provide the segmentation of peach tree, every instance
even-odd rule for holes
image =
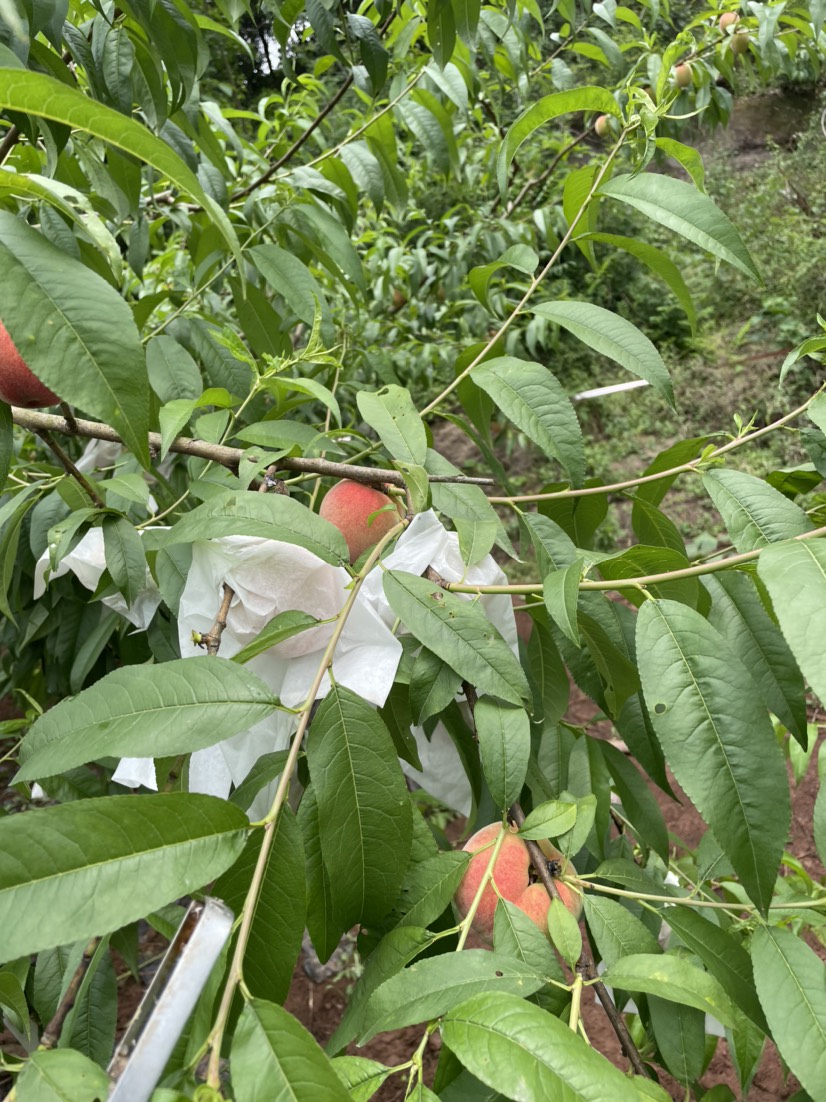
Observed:
[[[664,412],[680,410],[666,359],[646,332],[652,321],[594,300],[608,259],[643,268],[693,332],[696,304],[670,248],[692,250],[710,281],[715,263],[761,279],[738,230],[706,192],[703,162],[689,135],[727,123],[739,88],[820,77],[826,42],[823,2],[721,3],[429,0],[366,3],[146,0],[7,0],[0,7],[0,631],[1,762],[6,789],[0,820],[0,1066],[9,1098],[85,1102],[117,1092],[130,1060],[152,1102],[218,1099],[645,1099],[734,1097],[705,1073],[721,1034],[744,1093],[770,1041],[801,1084],[797,1099],[826,1100],[825,889],[812,856],[826,862],[826,801],[816,798],[806,854],[788,850],[793,782],[817,751],[817,721],[826,693],[826,585],[824,323],[786,357],[780,376],[807,391],[774,419],[713,426],[640,462],[636,475],[613,483],[595,463],[557,353],[577,341],[605,384],[635,378]],[[232,912],[232,930],[180,1019],[153,1074],[121,1040],[117,969],[137,975],[149,929],[156,945],[174,939],[188,903],[213,899]],[[326,962],[344,939],[352,952],[345,1013],[324,1048],[285,1007],[301,948]],[[669,514],[673,486],[707,500],[727,535],[701,555]],[[772,434],[794,436],[795,467],[754,473],[742,460]],[[676,792],[704,824],[698,847],[670,835],[662,809]],[[587,1037],[592,988],[623,1053],[612,1063]],[[517,484],[499,436],[534,448],[537,488]],[[400,1059],[391,1066],[358,1052],[373,1036],[397,1033]],[[448,440],[466,440],[474,458],[453,463]],[[573,686],[591,719],[583,725],[568,711]],[[615,538],[623,516],[633,539]]]

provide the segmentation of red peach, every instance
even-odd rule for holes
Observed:
[[[61,400],[31,372],[2,322],[0,320],[0,399],[10,404],[26,408],[33,408],[54,405]]]
[[[740,17],[737,12],[729,11],[723,13],[720,17],[718,23],[719,29],[723,32],[725,32],[729,26],[732,26],[738,22]]]
[[[336,484],[324,497],[318,514],[333,524],[343,533],[348,546],[351,562],[356,561],[364,551],[374,546],[400,519],[396,508],[386,509],[387,505],[394,505],[389,497],[368,485],[345,479]]]
[[[542,883],[530,883],[530,857],[524,841],[513,830],[507,830],[494,866],[491,883],[485,887],[472,923],[472,930],[489,945],[493,939],[494,914],[499,896],[516,905],[547,935],[547,917],[550,899]],[[477,831],[463,847],[465,851],[475,854],[468,865],[454,900],[457,911],[462,918],[467,915],[489,863],[492,845],[503,828],[500,823],[493,823]],[[578,918],[581,911],[581,902],[577,893],[561,882],[555,885],[558,896],[569,910]],[[550,859],[565,862],[563,856],[548,843],[543,841],[540,846]]]

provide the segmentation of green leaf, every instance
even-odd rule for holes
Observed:
[[[446,662],[470,684],[482,686],[489,692],[510,703],[517,704],[531,696],[525,675],[509,647],[481,609],[425,579],[400,571],[388,571],[383,578],[384,593],[393,611],[416,638]]]
[[[451,59],[455,48],[456,36],[455,20],[451,0],[427,0],[427,37],[434,59],[439,67],[443,69]]]
[[[548,517],[540,513],[526,512],[522,518],[528,529],[537,554],[540,571],[543,575],[548,573],[548,569],[561,570],[569,566],[577,559],[579,552],[574,542],[561,526]]]
[[[483,696],[478,699],[474,712],[482,768],[492,797],[498,808],[505,810],[519,798],[526,776],[530,751],[530,721],[526,711],[522,708],[503,703],[491,697]]]
[[[351,1097],[315,1040],[296,1019],[283,1008],[267,1001],[254,998],[248,1000],[243,1010],[233,1039],[230,1057],[231,1074],[236,1102],[291,1102],[312,1097],[331,1102],[352,1102]]]
[[[16,1083],[16,1097],[19,1102],[98,1102],[107,1096],[110,1085],[109,1077],[103,1069],[81,1053],[70,1049],[36,1051],[29,1056]]]
[[[785,1061],[815,1102],[822,1102],[826,1097],[826,967],[813,950],[789,929],[762,926],[757,929],[752,942],[752,953],[757,991],[774,1039]]]
[[[634,545],[611,557],[600,560],[597,568],[606,580],[619,580],[639,578],[687,569],[691,565],[684,552],[668,548]],[[646,592],[657,598],[668,598],[697,608],[701,592],[698,578],[691,576],[646,583],[646,590],[629,588],[624,591],[626,598],[639,606],[646,598]]]
[[[648,381],[674,408],[673,388],[668,370],[655,346],[637,327],[618,314],[589,302],[566,300],[539,304],[532,308],[535,314],[561,326],[598,353],[611,359],[633,374]]]
[[[805,694],[803,680],[794,658],[779,629],[769,616],[751,579],[745,574],[735,571],[723,571],[706,576],[703,582],[712,597],[712,606],[708,616],[709,622],[731,646],[733,651],[752,675],[767,706],[805,748],[808,739]]]
[[[4,402],[0,400],[0,488],[5,487],[13,452],[13,422],[10,407]]]
[[[19,218],[6,211],[0,212],[0,263],[4,272],[0,290],[0,315],[19,352],[35,375],[63,399],[113,426],[144,466],[148,466],[149,390],[145,360],[131,310],[117,291],[96,273],[55,246]],[[4,79],[9,71],[0,69],[0,96]]]
[[[570,1099],[579,1102],[639,1102],[639,1095],[633,1083],[617,1068],[560,1020],[511,994],[498,992],[477,995],[448,1013],[441,1028],[443,1041],[469,1071],[488,1086],[519,1102],[547,1102],[551,1099]]]
[[[38,809],[0,819],[0,959],[8,960],[114,930],[212,881],[238,857],[246,839],[247,817],[235,806],[211,796],[176,793],[100,798]],[[18,921],[20,913],[30,916],[26,923]]]
[[[558,897],[551,901],[547,917],[547,923],[550,936],[561,957],[571,969],[575,969],[576,963],[582,953],[583,945],[578,923],[574,916]]]
[[[229,220],[216,201],[204,191],[195,174],[169,145],[136,120],[106,106],[79,90],[41,73],[15,69],[0,69],[0,107],[53,121],[92,135],[157,169],[163,176],[202,206],[233,252],[238,254],[238,242]]]
[[[635,954],[623,957],[607,968],[601,977],[607,985],[625,990],[655,995],[667,1000],[695,1007],[715,1017],[724,1025],[733,1026],[736,1021],[736,1012],[725,990],[715,978],[686,960],[670,954]]]
[[[558,982],[565,982],[562,969],[558,962],[547,936],[519,906],[500,897],[497,903],[494,915],[494,948],[497,953],[520,960],[540,974],[550,976]]]
[[[826,610],[826,542],[822,539],[786,542],[764,549],[758,560],[758,574],[769,593],[782,632],[803,674],[821,701],[826,701],[826,668],[823,661],[823,638],[821,628]]]
[[[290,806],[284,806],[276,822],[270,850],[267,856],[244,957],[244,983],[254,996],[283,1002],[289,993],[294,968],[300,952],[306,916],[304,850],[300,831]],[[251,837],[238,861],[214,883],[213,894],[224,901],[236,915],[241,914],[259,858],[264,832],[258,829]]]
[[[365,1057],[355,1056],[341,1056],[332,1060],[332,1067],[349,1092],[352,1102],[368,1102],[393,1071],[384,1065]]]
[[[640,211],[654,221],[672,230],[711,254],[729,263],[760,283],[760,276],[746,247],[734,225],[710,199],[691,184],[664,175],[646,172],[636,176],[626,175],[616,176],[601,186],[601,194],[618,200]]]
[[[31,1025],[28,1006],[20,980],[12,971],[0,971],[0,1014],[10,1016],[17,1029],[29,1039],[31,1035]]]
[[[693,333],[696,329],[696,310],[689,290],[678,267],[663,251],[648,243],[639,239],[613,234],[595,232],[575,237],[576,242],[592,241],[616,247],[636,257],[665,282],[674,295],[684,312]]]
[[[624,957],[640,954],[659,954],[661,950],[657,939],[640,919],[619,902],[594,893],[589,895],[586,891],[583,897],[584,911],[588,926],[601,958],[609,967]]]
[[[566,712],[569,698],[569,686],[568,677],[558,649],[545,622],[536,617],[536,609],[531,615],[535,618],[528,643],[527,656],[528,665],[538,697],[534,698],[535,721],[543,721],[546,725],[557,723]]]
[[[663,1064],[679,1082],[687,1086],[699,1078],[704,1068],[706,1051],[705,1014],[696,1008],[665,1000],[653,995],[648,995],[648,1006],[652,1032]]]
[[[265,754],[259,758],[239,786],[232,792],[229,799],[244,811],[248,810],[258,792],[281,774],[288,756],[288,749]]]
[[[600,740],[598,746],[612,775],[616,791],[622,803],[623,811],[643,846],[650,846],[667,863],[669,854],[669,842],[666,824],[658,803],[634,764],[619,750],[608,742]]]
[[[677,780],[714,832],[752,899],[763,912],[769,904],[790,819],[788,785],[783,756],[751,675],[732,653],[728,645],[698,612],[670,601],[647,601],[639,611],[637,629],[637,652],[644,695],[653,724]]]
[[[186,753],[213,744],[246,729],[270,715],[278,700],[254,674],[219,656],[176,660],[156,665],[134,665],[115,670],[75,697],[61,702],[37,719],[21,745],[19,780],[30,780],[53,775],[98,758],[124,756],[157,757]]]
[[[768,1027],[755,990],[751,958],[736,936],[707,919],[691,907],[677,907],[668,910],[668,923],[672,930],[690,950],[696,954],[707,968],[720,982],[734,1003],[764,1032],[768,1032]]]
[[[577,805],[557,800],[552,800],[541,804],[533,809],[528,815],[518,833],[520,837],[531,840],[556,838],[572,829],[576,821]]]
[[[431,716],[440,714],[455,698],[461,687],[461,677],[444,661],[424,646],[414,661],[410,682],[410,705],[414,724],[421,725]]]
[[[297,817],[304,841],[306,884],[307,926],[313,945],[322,961],[327,961],[336,948],[344,931],[336,924],[333,909],[331,882],[323,858],[318,804],[314,787],[310,785],[302,795]]]
[[[247,535],[270,539],[303,547],[327,562],[337,566],[349,561],[349,553],[343,536],[337,528],[291,497],[278,494],[245,493],[224,494],[210,500],[186,514],[167,532],[159,534],[159,544],[163,549],[178,543],[186,543],[229,535]]]
[[[704,191],[705,170],[700,153],[694,148],[671,138],[659,137],[656,140],[656,146],[678,162],[684,168],[691,178],[697,189]]]
[[[377,392],[357,391],[357,402],[359,411],[368,425],[375,429],[385,447],[393,458],[421,467],[425,462],[427,454],[427,437],[425,427],[408,391],[392,383]]]
[[[542,976],[520,961],[485,949],[470,949],[459,953],[447,953],[418,961],[384,982],[370,997],[364,1013],[359,1044],[364,1044],[376,1034],[431,1020],[444,1014],[472,995],[483,992],[495,992],[497,996],[508,994],[525,997],[542,988],[550,977]]]
[[[364,970],[354,989],[338,1027],[326,1047],[329,1053],[338,1052],[350,1043],[361,1031],[364,1012],[370,995],[434,942],[435,936],[426,930],[410,926],[394,928],[383,938],[367,959]]]
[[[118,995],[117,980],[109,946],[109,938],[100,941],[94,952],[90,966],[85,973],[73,1007],[66,1021],[61,1037],[61,1045],[78,1050],[101,1066],[106,1067],[112,1057],[117,1029]]]
[[[400,894],[404,912],[399,926],[426,927],[445,911],[458,888],[470,859],[470,854],[460,851],[447,851],[434,854],[421,861],[410,864]]]
[[[350,690],[335,686],[323,701],[313,721],[307,741],[307,760],[318,803],[322,851],[331,886],[334,916],[342,930],[360,922],[368,924],[379,920],[389,911],[399,891],[409,858],[412,838],[412,812],[404,780],[391,737],[375,710]]]
[[[146,560],[140,535],[124,516],[114,517],[109,516],[104,518],[102,527],[106,565],[113,583],[122,595],[128,606],[133,606],[142,590],[146,587]]]
[[[148,376],[151,387],[162,403],[167,403],[174,400],[196,401],[202,393],[203,385],[198,365],[188,351],[170,336],[164,334],[151,338],[146,346],[146,359]]]
[[[321,286],[303,262],[293,253],[269,243],[252,247],[247,255],[270,287],[282,296],[298,319],[312,326],[319,309],[325,322],[329,315],[329,308]]]
[[[543,597],[548,614],[566,637],[576,646],[580,646],[580,635],[577,617],[577,605],[580,581],[585,560],[580,558],[575,560],[571,565],[551,573],[543,581]]]
[[[733,470],[714,470],[703,475],[704,486],[723,519],[732,542],[739,552],[749,552],[812,530],[814,526],[801,508],[766,482],[744,472]]]
[[[471,375],[474,382],[489,394],[501,411],[549,457],[558,459],[568,472],[574,486],[580,486],[584,480],[585,464],[581,430],[572,404],[556,378],[539,363],[523,361],[509,356],[488,360],[472,370]]]
[[[480,302],[487,310],[491,310],[488,294],[489,283],[493,275],[505,267],[510,267],[527,275],[532,275],[538,264],[538,256],[533,249],[526,245],[518,244],[512,246],[505,251],[498,260],[472,268],[468,274],[468,282],[472,291]]]
[[[605,89],[597,87],[581,87],[573,90],[554,93],[543,97],[525,110],[510,127],[502,143],[497,160],[497,176],[500,192],[504,197],[507,187],[509,170],[514,157],[520,146],[541,126],[553,119],[565,114],[580,111],[593,111],[621,118],[621,111],[612,94]]]
[[[319,620],[307,613],[297,610],[289,610],[279,613],[268,622],[254,641],[242,648],[232,659],[236,663],[244,664],[273,647],[318,624]]]

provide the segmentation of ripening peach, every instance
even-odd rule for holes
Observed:
[[[611,132],[610,120],[608,116],[603,114],[598,117],[595,122],[594,127],[596,135],[602,139],[609,137]]]
[[[718,24],[720,30],[725,33],[730,26],[734,26],[739,20],[739,14],[733,11],[723,12],[719,19]]]
[[[530,882],[531,864],[527,846],[514,830],[507,829],[491,876],[496,888],[490,883],[485,887],[471,927],[478,937],[490,945],[493,939],[494,914],[499,896],[516,905],[547,935],[547,916],[551,900],[543,884]],[[463,847],[465,851],[475,854],[468,865],[454,899],[457,912],[463,918],[467,915],[485,872],[491,855],[491,848],[503,826],[497,822],[484,827],[475,833]],[[555,881],[556,894],[577,919],[581,912],[580,896],[570,887],[560,881]],[[540,845],[549,860],[556,860],[565,863],[565,858],[548,842],[542,841]]]
[[[673,73],[676,84],[681,88],[688,88],[692,83],[692,75],[691,66],[687,63],[682,63],[674,68]]]
[[[36,408],[57,404],[61,399],[50,390],[31,372],[2,322],[0,320],[0,399],[12,405],[27,408]]]
[[[390,497],[367,485],[346,479],[336,484],[324,497],[318,514],[333,524],[342,532],[347,543],[351,562],[355,562],[366,550],[374,546],[399,520],[399,515]]]

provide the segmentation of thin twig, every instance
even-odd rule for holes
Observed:
[[[18,140],[21,134],[20,130],[13,124],[7,132],[0,146],[0,165],[2,165],[8,155],[11,151]]]
[[[43,1032],[40,1044],[40,1049],[50,1049],[58,1042],[64,1024],[67,1017],[74,1005],[84,978],[92,961],[99,939],[94,938],[86,948],[79,964],[52,1018]]]
[[[647,1071],[624,1021],[621,1015],[604,985],[599,978],[583,937],[583,948],[576,966],[576,971],[583,979],[587,979],[596,992],[622,1047],[636,1074],[647,1077]],[[552,900],[560,897],[547,859],[535,841],[525,839],[533,868]],[[520,827],[524,824],[525,815],[518,801],[509,810],[509,817]]]
[[[69,475],[74,478],[98,508],[105,509],[106,505],[93,485],[77,467],[68,455],[45,428],[34,430],[54,453]]]
[[[277,465],[273,464],[267,468],[256,492],[265,493],[271,489],[276,493],[285,496],[289,496],[289,490],[285,482],[281,479],[275,477],[277,469]]]
[[[193,634],[197,646],[205,647],[209,656],[216,656],[219,650],[222,636],[227,626],[228,614],[232,600],[236,594],[234,589],[225,581],[222,586],[223,590],[223,597],[215,621],[209,631],[200,635]]]
[[[61,401],[59,405],[65,419],[68,431],[76,435],[78,431],[77,422],[71,407],[65,402]]]
[[[366,467],[314,458],[298,457],[285,457],[277,462],[278,468],[314,475],[348,479],[369,484],[376,482],[386,482],[401,488],[405,488],[405,480],[400,472],[390,469]],[[123,443],[122,437],[110,426],[103,423],[77,419],[73,430],[64,417],[12,406],[12,416],[15,424],[37,433],[43,430]],[[234,470],[246,450],[185,437],[177,437],[167,449],[172,452],[208,459]],[[429,475],[429,482],[487,486],[496,484],[492,478],[451,475]],[[158,451],[161,447],[161,434],[150,432],[148,436],[149,448]]]
[[[537,177],[527,180],[517,195],[508,205],[505,211],[505,217],[510,217],[515,209],[532,189],[541,185],[552,175],[562,158],[583,141],[594,129],[593,125],[583,131],[561,148],[544,171]],[[498,207],[502,197],[498,196],[493,204],[492,211]]]

